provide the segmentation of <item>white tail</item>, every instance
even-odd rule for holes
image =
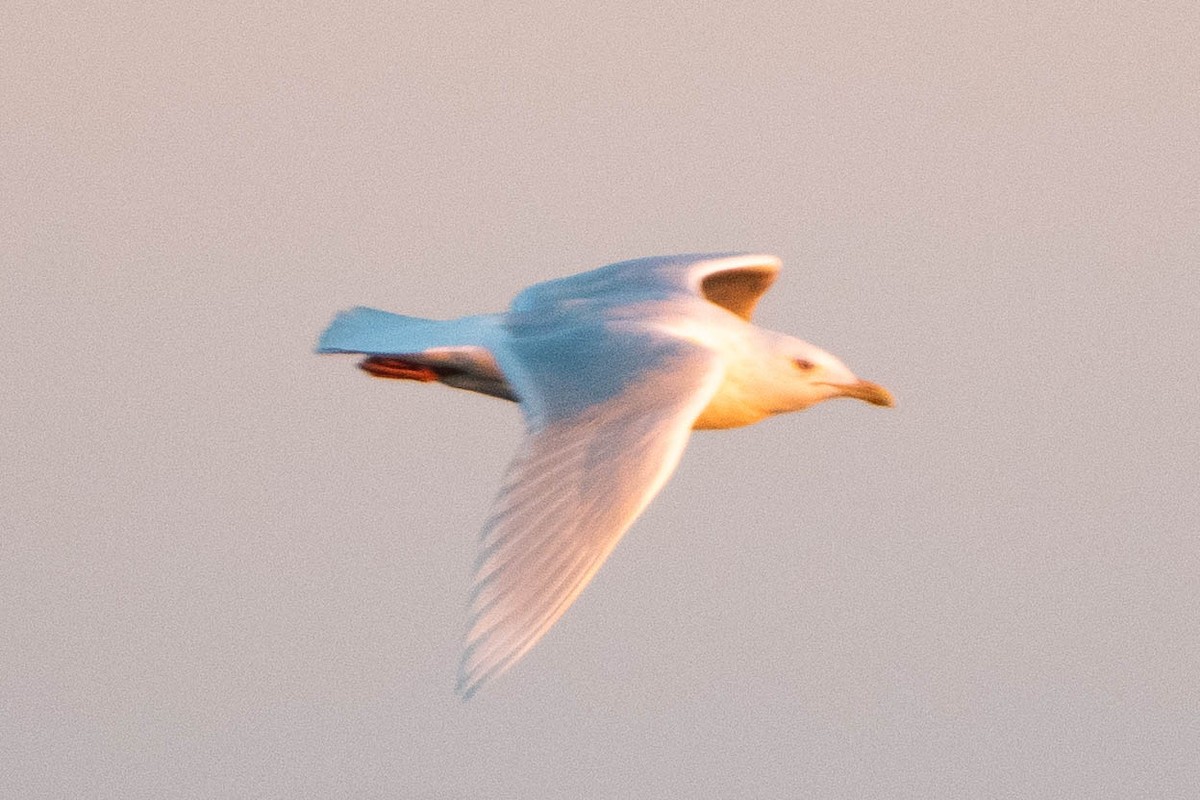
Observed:
[[[483,344],[478,338],[470,335],[478,329],[478,325],[466,324],[480,318],[441,321],[406,316],[367,307],[357,307],[338,314],[321,336],[316,349],[320,353],[396,354],[421,352],[432,348]]]
[[[494,347],[502,335],[498,327],[501,319],[498,315],[482,315],[442,321],[400,315],[367,307],[357,307],[338,314],[321,336],[316,349],[318,353],[350,353],[370,356],[359,365],[375,377],[402,378],[425,381],[437,380],[450,386],[510,400],[517,400],[495,360]]]

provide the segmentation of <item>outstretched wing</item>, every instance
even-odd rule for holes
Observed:
[[[689,294],[701,297],[749,321],[757,303],[774,281],[781,266],[780,260],[773,255],[724,253],[720,254],[690,254],[645,258],[611,264],[594,270],[534,285],[518,295],[511,308],[517,312],[533,311],[542,312],[573,301],[585,300],[610,305],[628,304],[651,299],[661,299],[672,294]]]
[[[760,298],[774,282],[780,268],[780,260],[773,256],[738,256],[706,261],[694,268],[692,274],[699,283],[700,293],[711,302],[726,308],[749,322]]]
[[[504,366],[522,399],[529,429],[518,455],[510,465],[490,519],[483,530],[470,603],[470,618],[457,686],[466,699],[486,681],[510,667],[542,637],[582,591],[625,532],[667,480],[679,461],[694,421],[715,392],[724,374],[719,359],[708,349],[644,329],[639,331],[574,331],[515,337]]]

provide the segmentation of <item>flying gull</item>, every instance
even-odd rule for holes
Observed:
[[[763,254],[708,254],[637,259],[534,285],[520,292],[506,312],[438,321],[360,307],[339,314],[321,337],[316,352],[365,354],[359,367],[376,377],[433,382],[518,402],[527,430],[481,535],[457,691],[466,699],[528,652],[576,599],[623,535],[675,470],[692,430],[739,427],[836,397],[856,398],[884,407],[894,402],[883,386],[857,378],[838,358],[804,341],[754,326],[750,320],[756,304],[778,275],[780,259]]]

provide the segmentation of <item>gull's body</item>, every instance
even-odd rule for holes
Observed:
[[[519,402],[528,430],[482,533],[458,689],[466,698],[525,654],[567,609],[676,467],[693,428],[732,428],[843,395],[889,406],[892,399],[881,386],[857,379],[840,361],[811,344],[749,324],[755,304],[775,278],[780,262],[771,255],[719,255],[659,257],[625,262],[533,286],[518,295],[507,312],[445,321],[424,320],[361,307],[339,315],[321,337],[318,352],[367,354],[361,367],[379,377],[433,381]]]

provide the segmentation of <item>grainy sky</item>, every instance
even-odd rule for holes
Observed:
[[[497,798],[1184,798],[1200,784],[1200,14],[1194,3],[843,3],[367,4],[6,2],[0,12],[0,756],[0,796],[18,798],[332,797]],[[476,534],[521,426],[514,406],[444,388],[367,380],[344,359],[312,356],[314,339],[335,310],[360,303],[436,318],[501,309],[523,286],[627,257],[709,249],[777,252],[786,265],[758,320],[826,347],[898,396],[893,411],[842,401],[738,431],[697,434],[678,473],[570,612],[519,666],[465,705],[451,692]]]

